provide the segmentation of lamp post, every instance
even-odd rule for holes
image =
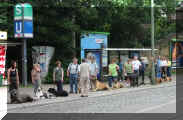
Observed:
[[[155,53],[154,48],[155,48],[154,45],[155,47],[154,42],[154,0],[151,0],[151,40],[152,54],[152,59],[153,57],[152,62],[152,75],[151,80],[152,78],[152,83],[153,85],[156,84],[155,79],[155,62],[154,64],[155,60],[154,62],[155,57]]]

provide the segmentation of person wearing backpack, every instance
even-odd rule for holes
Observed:
[[[67,76],[69,77],[70,89],[70,93],[76,92],[75,93],[77,94],[78,93],[77,89],[78,91],[78,77],[80,69],[80,67],[78,63],[78,59],[77,58],[73,58],[73,62],[69,64],[67,71]]]

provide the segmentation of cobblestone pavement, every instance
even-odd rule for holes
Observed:
[[[173,82],[167,82],[159,85],[153,86],[149,85],[141,86],[138,88],[124,88],[116,90],[106,91],[90,92],[88,98],[83,98],[79,97],[79,95],[72,94],[68,97],[52,99],[41,100],[35,103],[30,103],[15,105],[8,105],[8,112],[11,113],[120,113],[149,112],[158,112],[158,110],[160,110],[159,112],[176,112],[176,81],[171,81]],[[158,106],[162,106],[161,111],[158,107]],[[162,109],[164,107],[166,107],[166,110]]]

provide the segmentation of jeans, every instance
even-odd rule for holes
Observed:
[[[75,93],[77,93],[77,89],[78,89],[77,83],[78,75],[76,74],[70,74],[70,92],[74,93],[73,92],[73,86],[75,86]]]
[[[57,87],[57,91],[63,91],[62,81],[60,80],[56,82]]]
[[[38,90],[41,85],[41,80],[35,80],[34,87],[34,94],[36,94]]]
[[[113,81],[117,81],[117,76],[109,76],[108,80],[109,82],[108,81],[109,87],[113,87],[112,86]]]
[[[167,67],[167,77],[171,77],[171,67]]]

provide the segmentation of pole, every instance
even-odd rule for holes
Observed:
[[[100,67],[101,69],[100,70],[101,74],[100,72],[100,77],[101,81],[105,80],[103,78],[103,59],[104,49],[104,45],[103,44],[105,43],[101,43],[101,49],[100,62]]]
[[[23,85],[26,86],[27,86],[27,43],[26,39],[24,39],[23,39],[22,54],[22,71]],[[22,23],[23,37],[24,38],[24,6],[22,7],[23,9],[23,13],[22,18],[23,16]]]
[[[156,84],[155,79],[155,62],[154,64],[155,60],[154,62],[155,56],[154,47],[155,49],[154,45],[155,47],[154,42],[154,0],[151,0],[151,39],[152,53],[152,59],[153,57],[152,62],[152,78],[151,76],[152,80],[152,83],[153,85]]]
[[[72,36],[73,48],[76,48],[76,35],[75,31],[72,31]],[[75,22],[75,15],[73,15],[72,19],[73,25]]]
[[[25,86],[27,86],[27,43],[26,39],[23,39],[22,53],[22,70],[23,84]]]

